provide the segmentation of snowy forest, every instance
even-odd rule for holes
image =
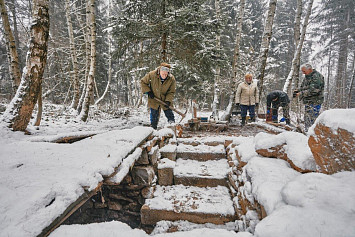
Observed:
[[[2,25],[0,35],[1,42],[0,49],[0,96],[3,111],[14,97],[22,79],[30,81],[30,95],[21,101],[30,100],[28,108],[33,108],[35,104],[42,106],[42,100],[50,103],[63,105],[77,113],[86,122],[90,106],[94,105],[105,111],[112,113],[123,107],[138,107],[145,104],[145,98],[140,91],[139,80],[148,72],[154,69],[162,62],[167,62],[173,65],[173,73],[177,80],[177,92],[174,100],[178,107],[187,107],[190,100],[196,100],[202,110],[225,111],[233,100],[237,84],[243,80],[245,73],[251,73],[258,82],[262,105],[258,110],[264,110],[265,94],[273,90],[284,90],[290,94],[292,89],[297,88],[302,78],[299,68],[304,63],[311,63],[315,69],[322,73],[325,79],[325,102],[322,109],[339,108],[350,108],[355,106],[354,85],[355,40],[354,1],[350,0],[297,0],[243,1],[225,0],[205,1],[166,0],[144,1],[95,0],[35,1],[1,0]],[[36,26],[44,37],[40,68],[43,72],[32,76],[23,68],[34,60],[32,43],[28,40],[34,37]],[[14,117],[15,111],[22,111],[21,116],[31,114],[32,110],[14,108],[23,106],[13,101],[13,108],[8,108]],[[33,11],[35,7],[44,7],[48,14],[40,17]]]
[[[0,237],[34,236],[69,237],[73,236],[206,237],[346,237],[355,236],[355,95],[354,91],[355,69],[355,0],[11,0],[0,0]]]

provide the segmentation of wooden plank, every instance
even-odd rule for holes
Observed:
[[[42,232],[37,236],[40,237],[46,237],[58,227],[68,218],[77,210],[88,200],[93,196],[100,190],[103,183],[104,182],[100,182],[98,186],[93,190],[89,192],[87,191],[86,191],[73,203],[58,217],[48,226],[42,230]]]

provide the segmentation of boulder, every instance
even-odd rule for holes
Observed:
[[[323,173],[329,174],[333,174],[342,171],[351,171],[355,170],[355,141],[354,134],[342,128],[333,129],[319,122],[314,128],[314,132],[309,138],[308,143],[317,164],[320,168]]]
[[[155,176],[154,170],[152,166],[135,166],[132,170],[132,176],[134,184],[141,185],[151,185]]]

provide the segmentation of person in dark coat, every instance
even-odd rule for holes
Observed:
[[[283,108],[283,115],[285,119],[287,125],[290,125],[289,105],[290,101],[290,100],[286,92],[280,91],[272,91],[274,92],[270,92],[267,96],[267,116],[273,115],[272,116],[272,121],[274,122],[278,122],[278,110],[280,106]]]
[[[319,115],[320,113],[321,106],[323,102],[324,98],[324,76],[314,69],[311,64],[305,64],[301,66],[301,70],[305,77],[302,82],[301,87],[293,92],[295,98],[299,96],[305,106],[305,114],[304,118],[305,122],[305,130],[308,131],[309,127],[311,127]]]

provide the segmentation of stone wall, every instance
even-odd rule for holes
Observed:
[[[134,163],[129,172],[120,183],[114,183],[108,178],[105,180],[101,190],[84,204],[67,219],[63,224],[69,225],[72,224],[82,224],[102,222],[112,221],[115,220],[123,222],[134,228],[138,227],[142,228],[141,223],[140,210],[146,199],[152,197],[157,181],[158,170],[157,165],[160,155],[159,148],[168,143],[172,135],[157,137],[152,136],[142,147],[142,153],[138,160]]]

